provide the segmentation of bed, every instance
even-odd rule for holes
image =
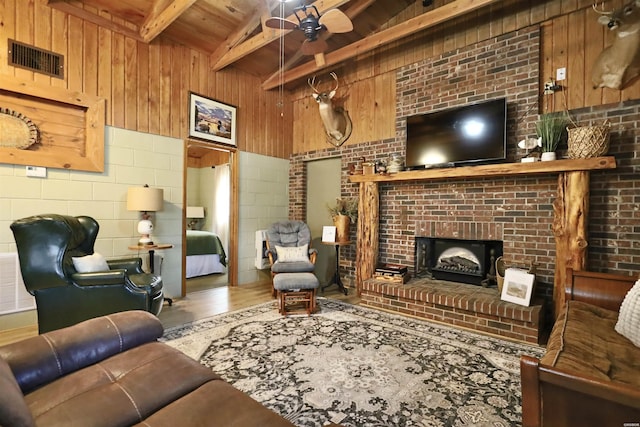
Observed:
[[[186,235],[186,277],[189,278],[217,273],[224,273],[226,270],[226,254],[223,246],[218,236],[214,233],[206,231],[192,230],[187,230]]]

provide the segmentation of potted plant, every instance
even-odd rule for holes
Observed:
[[[336,227],[336,241],[345,241],[349,240],[349,226],[351,222],[355,223],[357,219],[358,201],[356,198],[342,199],[344,198],[336,198],[336,203],[333,205],[326,205]]]
[[[542,114],[538,122],[536,122],[536,133],[540,141],[542,151],[541,160],[555,160],[555,152],[569,122],[566,113],[550,113]]]

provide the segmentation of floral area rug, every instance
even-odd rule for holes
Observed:
[[[206,319],[166,331],[163,340],[207,366],[236,387],[298,426],[322,426],[334,421],[346,427],[403,426],[515,426],[521,424],[521,399],[518,357],[524,353],[538,357],[544,353],[541,347],[511,342],[441,325],[331,300],[318,298],[319,311],[311,315],[281,317],[274,302]]]

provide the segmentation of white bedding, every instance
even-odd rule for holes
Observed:
[[[208,255],[192,255],[186,257],[186,278],[190,278],[200,276],[216,273],[224,273],[226,270],[225,266],[220,263],[220,254],[210,254]]]

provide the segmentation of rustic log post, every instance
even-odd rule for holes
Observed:
[[[556,261],[554,279],[554,290],[553,294],[555,311],[554,316],[558,315],[565,302],[566,267],[579,271],[585,269],[588,242],[587,237],[587,228],[589,204],[589,188],[590,176],[588,171],[560,173],[558,179],[558,192],[557,197],[553,204],[554,214],[553,228],[556,244]]]
[[[362,285],[363,281],[372,277],[374,273],[378,255],[379,243],[379,190],[377,182],[361,182],[359,190],[357,239],[356,262],[356,283],[358,294],[361,295]]]

